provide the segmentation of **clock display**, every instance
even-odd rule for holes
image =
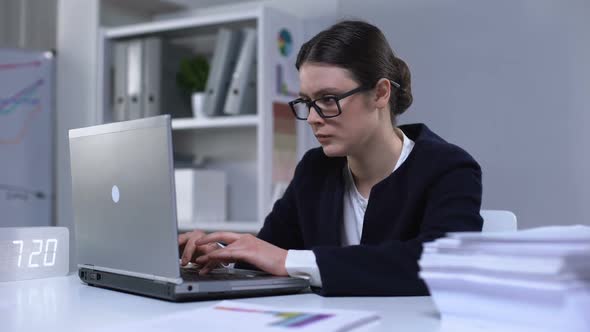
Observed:
[[[6,227],[0,229],[0,281],[8,281],[51,277],[68,275],[69,270],[69,233],[67,228],[63,227]]]

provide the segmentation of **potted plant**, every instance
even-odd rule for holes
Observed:
[[[183,59],[180,64],[179,72],[177,74],[177,83],[184,92],[191,96],[191,102],[194,117],[204,117],[203,110],[203,103],[205,92],[204,94],[210,67],[208,61],[204,56],[199,55],[189,58]]]

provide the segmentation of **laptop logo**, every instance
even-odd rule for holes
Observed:
[[[112,193],[112,199],[114,203],[118,203],[120,198],[120,194],[119,189],[115,184],[112,188],[111,195]]]

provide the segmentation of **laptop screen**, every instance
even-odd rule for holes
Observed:
[[[179,276],[176,213],[172,153],[172,142],[169,115],[70,130],[70,161],[71,165],[73,214],[75,228],[78,264],[92,265],[96,268],[140,276],[151,275],[175,279]]]

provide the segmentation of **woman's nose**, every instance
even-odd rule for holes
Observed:
[[[323,120],[324,119],[320,117],[318,113],[315,109],[314,107],[311,107],[307,120],[307,123],[311,125],[312,124],[317,123],[321,123]]]

